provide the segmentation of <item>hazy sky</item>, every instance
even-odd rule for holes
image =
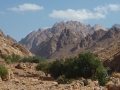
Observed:
[[[86,25],[90,23],[92,27],[95,24],[100,24],[105,27],[108,28],[117,23],[120,24],[120,0],[0,0],[0,29],[6,34],[4,35],[9,35],[18,41],[22,38],[23,38],[29,33],[34,30],[36,30],[36,31],[40,28],[44,28],[51,27],[57,22],[72,20],[73,21],[79,21]]]

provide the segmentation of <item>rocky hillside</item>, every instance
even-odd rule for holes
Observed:
[[[98,30],[101,29],[105,30],[106,32],[106,28],[105,28],[102,26],[98,24],[96,24],[96,25],[92,27],[89,25],[85,25],[79,22],[75,21],[69,21],[65,22],[58,22],[54,24],[52,28],[44,29],[46,30],[40,29],[38,31],[34,31],[29,34],[19,42],[21,43],[27,47],[31,52],[35,53],[36,49],[36,47],[42,43],[44,41],[48,41],[49,37],[50,38],[55,34],[60,35],[60,34],[65,27],[69,28],[73,31],[76,31],[74,32],[81,34],[79,35],[84,37],[89,34],[93,34],[93,32]]]
[[[16,40],[15,40],[9,36],[5,36],[3,32],[0,30],[0,54],[12,55],[11,54],[13,53],[19,55],[23,57],[24,56],[29,56],[34,55],[30,52],[29,51],[26,47],[25,49],[25,45],[24,47],[23,45],[16,42]]]
[[[96,56],[101,60],[102,60],[105,66],[107,67],[111,67],[111,69],[115,71],[120,72],[120,59],[119,61],[120,55],[120,41],[119,41],[115,43],[114,43],[108,47],[102,50],[97,52],[96,54],[95,52],[95,56]]]

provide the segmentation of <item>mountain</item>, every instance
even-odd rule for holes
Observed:
[[[8,34],[6,37],[2,31],[1,29],[0,31],[0,55],[3,54],[10,55],[14,53],[15,54],[19,55],[23,57],[31,56],[34,55],[30,52],[29,51],[26,47],[21,44],[17,43],[18,42],[9,36]]]
[[[112,27],[112,28],[117,27],[115,28],[120,28],[120,24],[114,24]]]
[[[55,59],[59,58],[63,59],[63,58],[75,56],[80,52],[90,51],[95,53],[104,49],[115,43],[119,40],[120,40],[120,29],[118,28],[111,28],[110,30],[106,31],[101,29],[96,31],[92,34],[91,35],[89,34],[85,37],[84,37],[72,30],[68,28],[65,28],[61,33],[60,35],[53,35],[49,40],[45,42],[40,45],[38,45],[37,51],[34,53],[37,55],[44,57],[48,59]]]
[[[74,31],[75,31],[75,32],[80,34],[80,36],[85,37],[89,34],[93,34],[95,30],[96,31],[100,29],[102,29],[106,31],[106,29],[102,26],[98,24],[96,24],[96,25],[92,27],[89,25],[85,25],[79,22],[75,21],[69,21],[65,22],[61,21],[63,22],[56,22],[53,26],[52,28],[44,29],[46,30],[40,29],[38,31],[34,31],[27,35],[25,38],[21,39],[22,40],[18,42],[24,45],[33,53],[35,53],[37,48],[35,48],[45,41],[48,41],[52,36],[56,34],[59,35],[60,35],[60,34],[66,27]]]
[[[79,34],[72,30],[67,28],[66,28],[59,34],[61,35],[58,35],[56,34],[51,37],[48,41],[38,47],[37,51],[34,53],[37,55],[42,56],[48,59],[55,58],[55,59],[58,58],[64,58],[64,57],[69,55],[70,53],[71,48],[74,47],[75,44],[82,38]]]

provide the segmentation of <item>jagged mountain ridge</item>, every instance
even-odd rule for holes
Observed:
[[[9,55],[14,54],[12,53],[22,56],[20,57],[24,57],[33,56],[33,55],[26,47],[21,44],[17,43],[18,42],[9,36],[8,34],[6,37],[2,31],[1,29],[0,32],[0,55],[3,54]]]
[[[120,38],[120,29],[118,28],[111,28],[110,30],[106,31],[101,29],[101,30],[96,31],[91,35],[88,34],[86,37],[82,37],[72,30],[68,29],[64,29],[61,33],[60,35],[55,35],[47,41],[42,45],[38,47],[37,51],[34,53],[37,55],[42,56],[48,59],[67,58],[66,57],[76,56],[79,52],[90,51],[94,52],[99,51],[102,49],[106,48],[112,44],[113,44],[119,40]],[[69,31],[69,35],[68,33]]]
[[[96,24],[96,25],[92,27],[89,25],[85,25],[79,22],[75,21],[69,21],[65,22],[58,22],[54,24],[52,28],[50,28],[43,30],[39,29],[38,31],[34,31],[29,34],[18,43],[21,43],[27,47],[31,52],[35,53],[36,47],[44,41],[46,41],[51,38],[54,34],[56,34],[60,35],[60,34],[65,27],[69,28],[77,33],[78,33],[82,36],[84,37],[89,34],[93,34],[93,32],[98,30],[101,29],[105,30],[106,32],[106,29],[100,25],[98,24]]]

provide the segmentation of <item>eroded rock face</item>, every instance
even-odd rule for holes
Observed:
[[[23,57],[25,56],[25,57],[34,55],[26,48],[26,47],[21,44],[17,43],[17,41],[13,39],[9,36],[5,36],[3,32],[0,30],[0,54],[4,54],[9,55],[14,54],[12,53],[19,55]]]

